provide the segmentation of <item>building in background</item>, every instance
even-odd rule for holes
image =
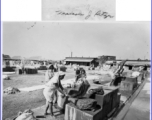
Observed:
[[[116,56],[112,56],[102,55],[104,56],[94,57],[66,57],[65,61],[66,63],[66,65],[74,64],[88,66],[94,65],[92,66],[96,67],[99,65],[101,66],[107,61],[112,61],[112,62],[116,60]]]
[[[116,56],[112,56],[102,55],[104,56],[100,56],[98,57],[99,63],[100,67],[101,66],[105,63],[107,62],[105,61],[107,61],[111,62],[116,61]]]
[[[3,63],[3,68],[5,68],[5,67],[10,65],[10,62],[9,62],[11,59],[12,58],[8,55],[4,55],[3,53],[3,60],[2,65]]]
[[[66,65],[70,65],[71,63],[71,65],[76,64],[82,66],[80,65],[85,66],[91,66],[92,64],[96,67],[99,65],[98,58],[90,57],[66,57],[65,61],[66,63]]]

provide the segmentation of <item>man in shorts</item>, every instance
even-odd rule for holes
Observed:
[[[47,111],[49,108],[51,116],[54,117],[55,117],[53,114],[53,103],[55,95],[57,91],[57,90],[64,95],[63,90],[62,86],[61,88],[60,85],[58,83],[60,80],[64,78],[65,77],[61,77],[59,76],[63,76],[64,73],[62,72],[58,72],[54,73],[54,75],[52,79],[46,84],[44,89],[43,94],[46,100],[46,106],[44,115],[46,116],[47,115]]]

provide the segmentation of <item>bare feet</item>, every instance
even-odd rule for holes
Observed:
[[[56,119],[56,116],[52,114],[46,113],[44,113],[44,115],[45,119],[47,115],[51,115],[52,118]]]
[[[51,115],[52,118],[56,119],[56,116],[55,115]]]
[[[44,113],[44,115],[45,119],[47,114],[48,116],[48,113]]]

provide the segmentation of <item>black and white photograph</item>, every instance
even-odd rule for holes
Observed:
[[[63,0],[42,0],[42,20],[47,21],[115,21],[116,17],[116,0]]]
[[[79,22],[34,22],[3,22],[2,25],[3,30],[2,35],[2,77],[3,81],[2,92],[2,112],[3,120],[83,120],[150,120],[150,72],[151,68],[150,59],[150,22],[102,22],[89,23]]]

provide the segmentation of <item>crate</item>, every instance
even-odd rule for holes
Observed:
[[[103,104],[102,113],[102,118],[105,118],[112,110],[112,95],[110,98],[110,102],[106,104]]]
[[[70,104],[66,104],[66,106],[64,120],[102,120],[103,118],[103,112],[102,108],[99,109],[94,112],[90,111],[84,110],[83,111],[76,108],[73,104],[69,103]]]
[[[133,94],[134,90],[134,83],[133,82],[123,81],[122,80],[120,87],[120,91],[121,95],[122,95],[128,98],[129,97]]]
[[[113,94],[112,106],[112,110],[113,109],[119,105],[120,97],[121,94],[119,93],[115,93],[117,94]]]
[[[133,88],[130,90],[133,90],[136,86],[137,88],[138,82],[138,77],[126,77],[125,80],[126,82],[131,82],[130,83],[131,84],[133,84]],[[128,83],[126,83],[126,84],[126,85],[128,84],[130,84]],[[131,87],[131,85],[129,86]]]
[[[112,87],[110,86],[105,89],[104,90],[105,94],[104,95],[100,95],[96,94],[95,100],[96,99],[98,104],[103,108],[103,110],[102,114],[103,118],[107,116],[118,104],[117,100],[118,98],[118,94],[119,90],[118,87]],[[120,98],[119,99],[120,101]]]
[[[132,82],[136,84],[137,84],[137,77],[127,77],[126,76],[125,81]]]
[[[126,81],[122,81],[120,86],[120,90],[123,91],[133,91],[134,87],[134,83],[132,82]]]
[[[118,106],[120,102],[120,98],[121,94],[120,95],[118,87],[108,87],[103,91],[105,92],[104,95],[102,95],[96,94],[95,97],[96,101],[97,99],[97,104],[100,105],[101,108],[100,108],[94,112],[85,110],[81,110],[77,109],[74,105],[70,103],[68,104],[66,104],[65,119],[66,120],[102,120],[112,111],[114,107]]]
[[[112,98],[111,99],[112,95],[111,92],[112,94],[111,90],[104,90],[104,95],[102,95],[96,94],[95,97],[96,100],[98,105],[101,105],[99,106],[103,107],[103,105],[110,103]]]
[[[112,98],[112,109],[114,109],[117,105],[117,100],[119,91],[119,87],[111,86],[109,86],[105,89],[111,90]]]

